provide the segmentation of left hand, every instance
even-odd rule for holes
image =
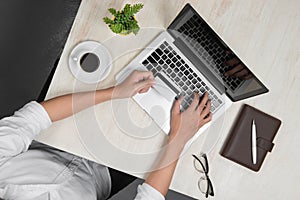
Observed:
[[[139,71],[135,70],[121,83],[115,87],[114,91],[113,98],[126,98],[131,97],[138,93],[146,93],[155,82],[154,77],[152,72],[148,71]]]

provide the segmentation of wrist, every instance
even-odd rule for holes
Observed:
[[[186,142],[186,140],[182,137],[181,136],[182,134],[178,132],[181,132],[177,130],[177,131],[170,130],[169,135],[169,137],[167,141],[168,145],[170,145],[175,146],[173,147],[179,150],[182,150]]]
[[[95,94],[95,104],[97,104],[114,99],[114,87],[109,87],[109,88],[97,90]]]
[[[114,86],[113,86],[109,88],[111,91],[111,99],[120,99],[121,98],[118,85]]]

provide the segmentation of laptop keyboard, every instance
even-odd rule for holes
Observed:
[[[185,97],[182,104],[182,109],[185,110],[191,103],[193,99],[193,93],[198,91],[201,97],[206,90],[209,94],[209,97],[211,101],[211,112],[215,112],[222,104],[223,102],[201,79],[186,63],[165,40],[161,45],[146,58],[142,63],[149,71],[152,71],[154,76],[156,76],[161,73],[165,74],[175,85],[176,83],[176,88],[179,88],[181,94]],[[166,83],[167,85],[172,84],[170,83]],[[170,86],[171,88],[175,86]]]
[[[230,67],[225,65],[226,60],[232,59],[230,57],[226,52],[226,48],[220,42],[217,38],[215,38],[209,29],[207,24],[200,20],[198,16],[194,14],[194,16],[190,18],[187,22],[180,27],[177,31],[181,33],[182,39],[194,49],[197,53],[206,63],[208,65],[212,68],[214,72],[218,74],[229,88],[234,91],[237,88],[242,84],[243,80],[237,77],[224,76],[224,73],[230,69]]]

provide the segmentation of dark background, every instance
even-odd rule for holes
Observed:
[[[15,111],[31,100],[36,100],[40,101],[44,99],[53,74],[60,57],[80,4],[82,0],[0,0],[0,59],[1,63],[0,68],[0,118],[10,115]]]
[[[0,118],[11,115],[18,109],[31,100],[43,101],[56,68],[77,12],[80,4],[82,0],[0,0],[0,59],[1,63],[0,68]],[[138,178],[137,180],[111,199],[118,200],[133,199],[136,194],[137,186],[144,181]],[[186,200],[190,198],[170,190],[166,199],[179,200]]]

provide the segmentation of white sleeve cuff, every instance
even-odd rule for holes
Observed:
[[[143,184],[138,186],[138,192],[136,198],[135,196],[135,200],[165,200],[165,197],[158,191],[148,184],[147,183],[143,183]]]
[[[45,129],[49,127],[52,123],[50,118],[47,112],[42,105],[36,102],[36,101],[32,101],[28,103],[19,110],[14,113],[14,116],[22,117],[26,119],[26,121],[35,126],[31,131],[33,131],[34,136],[38,135],[40,132],[40,131]]]
[[[33,139],[44,129],[48,128],[52,123],[46,111],[42,105],[34,101],[32,101],[24,106],[19,110],[15,112],[13,116],[7,117],[0,120],[0,157],[8,157],[16,155],[27,150]]]

